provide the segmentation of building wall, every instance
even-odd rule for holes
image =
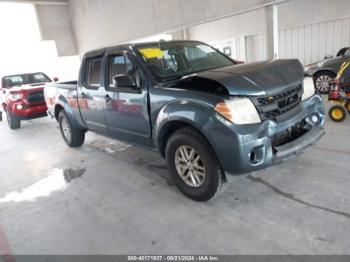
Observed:
[[[96,0],[92,1],[86,0],[70,0],[69,3],[71,16],[77,42],[79,53],[92,49],[128,41],[156,34],[175,31],[195,24],[199,24],[210,20],[257,7],[274,0],[251,0],[247,1],[237,0],[135,0],[131,1],[125,0]]]
[[[350,12],[350,0],[291,0],[278,4],[279,42],[279,57],[284,58],[298,58],[302,63],[306,64],[323,59],[326,54],[335,55],[338,50],[342,47],[350,44],[350,26],[349,22]],[[239,47],[233,43],[239,38],[244,39],[243,43],[246,53],[236,57],[249,62],[264,59],[265,51],[258,52],[264,46],[265,36],[265,10],[262,8],[251,12],[194,26],[188,29],[190,38],[210,42],[221,50],[226,46]],[[233,51],[232,54],[239,53],[238,51]]]
[[[279,48],[280,46],[279,55],[283,58],[298,58],[303,64],[307,64],[321,60],[327,55],[331,55],[335,56],[339,49],[343,47],[350,46],[350,0],[336,0],[332,1],[324,0],[294,0],[296,1],[280,4],[279,9]]]
[[[259,33],[263,33],[265,29],[265,13],[263,8],[250,12],[218,20],[211,22],[198,25],[189,28],[189,38],[209,42],[218,39],[224,39],[230,37],[236,37],[256,34]]]
[[[279,25],[280,29],[282,29],[304,25],[312,24],[330,20],[342,18],[350,15],[350,0],[293,0],[283,3],[279,4]]]
[[[77,50],[76,43],[73,31],[69,12],[68,5],[49,5],[41,4],[39,5],[35,5],[41,36],[43,41],[48,40],[54,40],[56,44],[57,50],[59,56],[69,56],[77,54]]]
[[[327,55],[335,56],[339,49],[350,46],[350,15],[349,17],[333,20],[284,29],[279,30],[279,44],[280,48],[279,53],[280,57],[285,58],[297,58],[304,64],[310,64],[310,63],[322,60]]]
[[[278,2],[280,57],[298,57],[304,64],[315,60],[322,59],[325,54],[334,54],[340,47],[348,42],[348,38],[340,35],[343,31],[348,32],[347,18],[339,19],[350,15],[350,0],[287,0],[283,1],[265,0],[144,0],[70,0],[68,6],[38,5],[37,9],[43,40],[55,40],[60,55],[79,54],[92,49],[125,42],[163,33],[171,33],[174,39],[195,39],[211,43],[222,49],[230,46],[232,56],[248,61],[264,59],[265,54],[266,40],[265,31],[266,17],[264,5],[274,2]],[[326,34],[333,36],[325,39],[330,42],[322,45],[320,37],[324,38]]]

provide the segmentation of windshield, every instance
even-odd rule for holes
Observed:
[[[25,74],[19,75],[5,76],[3,82],[4,80],[4,88],[10,88],[14,86],[18,86],[30,84],[40,83],[51,82],[51,80],[43,73],[35,73],[33,74]]]
[[[198,72],[216,68],[230,66],[236,64],[232,60],[209,46],[199,42],[189,42],[164,42],[148,44],[137,46],[137,49],[151,71],[159,81],[165,81],[192,74]]]

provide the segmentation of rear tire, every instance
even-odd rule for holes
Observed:
[[[71,147],[79,147],[84,143],[85,137],[85,132],[81,130],[74,127],[65,112],[65,111],[62,110],[59,114],[58,119],[60,130],[63,138],[67,145]]]
[[[21,126],[21,121],[14,116],[11,112],[7,111],[6,113],[7,117],[7,121],[10,128],[14,130],[15,129],[19,129]]]
[[[207,201],[219,195],[223,190],[225,181],[223,173],[216,158],[215,154],[206,140],[194,128],[183,128],[171,135],[167,142],[165,155],[168,168],[171,177],[175,184],[183,194],[196,201]]]
[[[333,105],[329,110],[329,116],[332,121],[337,122],[341,122],[345,120],[347,112],[346,111],[344,107],[339,105]]]

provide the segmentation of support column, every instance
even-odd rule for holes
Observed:
[[[185,40],[189,40],[189,32],[188,28],[184,28],[183,30],[182,28],[183,39]]]
[[[266,35],[265,33],[266,39],[266,52],[267,50],[266,57],[267,59],[271,59],[278,58],[279,48],[279,41],[278,20],[278,7],[275,3],[274,5],[270,5],[266,7],[265,6],[266,22]]]

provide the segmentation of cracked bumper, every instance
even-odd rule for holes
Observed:
[[[224,131],[221,127],[221,133],[217,132],[218,128],[208,129],[209,135],[220,163],[224,170],[228,174],[237,175],[247,173],[268,167],[272,165],[277,164],[292,158],[302,153],[309,147],[315,144],[325,133],[323,126],[325,117],[322,99],[316,95],[302,102],[298,110],[285,120],[278,122],[269,120],[259,124],[239,126],[237,125],[230,125]],[[302,121],[310,121],[311,115],[317,115],[319,119],[318,123],[313,125],[306,133],[294,140],[280,146],[273,146],[273,137],[278,134],[294,126]]]

